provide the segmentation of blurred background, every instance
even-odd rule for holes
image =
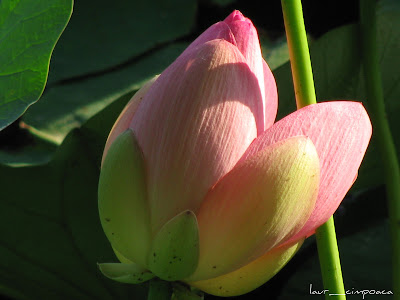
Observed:
[[[258,31],[264,57],[274,73],[278,85],[279,101],[278,120],[296,109],[280,1],[228,0],[138,0],[134,1],[76,0],[70,21],[55,47],[51,60],[47,85],[39,101],[28,108],[27,112],[0,133],[0,299],[146,299],[147,284],[135,286],[115,283],[102,276],[95,263],[117,261],[101,228],[97,211],[97,187],[101,155],[107,135],[119,113],[132,95],[146,80],[161,72],[200,34],[211,25],[222,20],[236,9],[252,20]],[[378,153],[373,139],[359,173],[359,177],[335,215],[345,285],[348,290],[391,290],[390,245],[385,194]],[[358,1],[303,1],[303,9],[309,41],[318,101],[350,99],[363,102],[367,109],[360,58]],[[378,36],[381,66],[388,116],[397,147],[400,150],[399,121],[400,74],[400,16],[399,1],[381,1],[378,6]],[[310,237],[287,266],[266,284],[249,294],[233,299],[324,299],[321,295],[310,295],[310,290],[323,291],[314,236]],[[365,299],[391,299],[391,296],[369,296]],[[363,299],[359,294],[348,299]],[[205,299],[218,299],[206,294]]]

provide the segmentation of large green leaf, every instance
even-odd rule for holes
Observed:
[[[230,5],[236,1],[237,0],[208,0],[208,2],[209,2],[216,5],[221,6],[221,7]]]
[[[0,164],[3,164],[16,167],[32,165],[37,165],[44,164],[49,162],[57,147],[53,144],[46,142],[33,136],[28,138],[28,144],[16,148],[12,147],[7,148],[12,142],[12,140],[9,140],[8,145],[5,145],[6,149],[0,149]]]
[[[289,61],[289,50],[287,45],[286,36],[279,39],[274,41],[270,41],[267,36],[260,33],[260,42],[263,56],[271,70],[274,70]]]
[[[68,21],[72,10],[72,0],[46,0],[40,1],[18,0],[2,0],[0,4],[0,116],[0,130],[7,126],[14,121],[33,103],[38,100],[44,89],[47,77],[50,57],[55,44]]]
[[[21,299],[143,299],[146,292],[146,285],[131,286],[121,285],[106,278],[98,271],[97,263],[117,261],[100,225],[97,206],[97,187],[101,153],[109,130],[123,106],[130,99],[128,95],[115,102],[103,112],[90,120],[83,128],[72,131],[65,140],[50,163],[42,166],[16,168],[0,166],[0,215],[1,219],[0,234],[0,292]]]
[[[161,45],[175,40],[185,35],[189,34],[194,24],[197,4],[195,0],[139,0],[135,1],[117,0],[112,1],[106,0],[78,0],[75,4],[74,13],[68,26],[55,49],[50,73],[49,82],[53,82],[68,78],[95,73],[99,71],[103,72],[121,65],[150,50],[155,50]]]

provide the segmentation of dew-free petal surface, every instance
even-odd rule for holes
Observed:
[[[150,270],[163,280],[174,281],[183,279],[193,273],[197,266],[199,254],[199,237],[197,220],[195,214],[190,211],[184,211],[167,222],[154,237],[148,259],[148,265]]]
[[[100,263],[99,266],[100,271],[107,277],[113,280],[123,283],[135,284],[139,284],[149,280],[155,277],[151,272],[140,266],[134,263],[127,264],[123,263]]]
[[[265,112],[264,123],[264,130],[273,124],[277,113],[277,90],[275,80],[268,66],[262,57],[260,45],[256,29],[250,19],[246,18],[238,11],[234,11],[223,21],[213,25],[197,38],[184,52],[184,53],[208,41],[216,39],[223,39],[238,47],[239,51],[243,54],[251,70],[257,78],[259,82]]]
[[[236,10],[230,14],[224,21],[229,27],[233,34],[235,38],[236,44],[238,48],[245,58],[248,65],[257,78],[260,86],[263,102],[264,111],[266,108],[266,98],[264,84],[265,80],[264,79],[263,58],[262,57],[260,43],[258,37],[257,31],[250,19],[243,16],[239,11]],[[264,116],[264,127],[261,132],[266,129],[266,116]]]
[[[303,240],[293,245],[286,245],[272,249],[257,259],[242,267],[234,271],[215,278],[193,282],[189,282],[190,285],[199,289],[209,294],[226,297],[241,295],[250,292],[263,284],[273,277],[276,273],[280,271],[301,247]]]
[[[104,161],[100,174],[98,193],[98,200],[100,219],[103,228],[109,241],[115,249],[128,259],[145,268],[151,240],[150,229],[150,220],[146,194],[145,172],[143,158],[141,151],[137,143],[131,130],[129,129],[117,137],[117,138],[111,146]]]
[[[275,79],[273,74],[266,62],[263,60],[264,83],[265,91],[265,129],[267,129],[273,125],[275,121],[277,113],[278,107],[278,98],[277,87]]]
[[[239,268],[260,256],[300,230],[308,219],[313,209],[317,194],[319,182],[319,165],[318,156],[312,141],[305,137],[294,137],[269,146],[239,164],[219,182],[207,195],[198,213],[198,221],[200,232],[200,254],[199,265],[196,271],[188,280],[195,281],[216,277],[227,273]]]
[[[124,264],[130,264],[135,263],[124,256],[117,250],[113,247],[112,247],[115,254],[119,261]]]
[[[192,42],[187,49],[183,52],[181,56],[182,56],[193,50],[195,48],[205,43],[216,39],[220,39],[225,40],[236,46],[236,43],[235,38],[232,32],[229,27],[225,22],[222,21],[215,24],[210,27]]]
[[[134,95],[129,101],[121,113],[113,126],[107,139],[103,154],[102,163],[106,155],[110,146],[115,139],[122,133],[129,128],[129,125],[138,107],[144,96],[147,92],[151,86],[158,77],[157,75],[144,84]]]
[[[320,161],[321,168],[319,193],[315,208],[312,214],[302,230],[290,240],[292,241],[312,235],[317,227],[326,222],[335,211],[353,183],[371,137],[372,129],[368,115],[361,103],[348,101],[331,101],[307,106],[295,112],[280,120],[255,140],[240,160],[245,160],[267,146],[292,136],[303,135],[309,137],[316,147]]]
[[[235,46],[225,40],[213,40],[193,49],[178,59],[160,75],[146,94],[137,111],[130,126],[136,135],[140,146],[143,151],[147,165],[147,173],[148,193],[153,233],[157,231],[167,221],[184,210],[196,211],[210,187],[234,166],[257,135],[257,127],[262,126],[263,118],[261,95],[257,79],[248,67],[243,56]]]

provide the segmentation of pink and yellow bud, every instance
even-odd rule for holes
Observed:
[[[102,226],[121,264],[100,264],[101,269],[106,276],[121,282],[139,283],[154,276],[171,281],[180,280],[214,295],[231,296],[246,293],[267,281],[287,263],[299,248],[303,241],[333,214],[353,182],[371,136],[371,126],[368,116],[361,104],[353,102],[329,102],[305,107],[274,124],[277,108],[277,92],[273,75],[262,57],[256,30],[251,21],[235,11],[227,19],[212,26],[199,37],[157,78],[153,79],[137,92],[121,114],[110,134],[105,148],[99,186],[99,209]]]

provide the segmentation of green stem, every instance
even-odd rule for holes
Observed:
[[[171,300],[172,290],[171,286],[169,282],[158,279],[152,279],[149,284],[149,288],[147,300]]]
[[[330,293],[325,295],[326,299],[332,299],[333,294],[335,294],[335,299],[346,299],[339,256],[333,216],[328,221],[316,230],[316,236],[319,260],[320,260],[321,270],[324,287]]]
[[[290,58],[297,106],[298,109],[308,105],[316,103],[316,97],[308,44],[304,22],[301,1],[299,0],[282,0],[282,7],[288,44]]]
[[[400,300],[400,197],[400,177],[399,164],[394,143],[389,126],[385,111],[384,99],[378,55],[376,16],[376,0],[362,0],[360,3],[360,20],[362,40],[362,54],[365,83],[368,105],[370,109],[370,115],[374,129],[374,135],[377,141],[383,165],[387,194],[392,244],[392,270],[394,299]]]
[[[187,285],[179,282],[174,282],[172,286],[173,286],[173,296],[171,300],[204,300],[204,293],[198,290],[194,289]]]
[[[281,0],[282,6],[291,64],[297,107],[299,109],[305,106],[316,103],[316,98],[311,63],[307,39],[304,23],[302,9],[301,0]],[[333,218],[332,216],[327,222],[317,229],[316,236],[324,288],[330,292],[326,294],[326,299],[331,299],[330,294],[336,294],[335,299],[346,299],[337,244]]]

